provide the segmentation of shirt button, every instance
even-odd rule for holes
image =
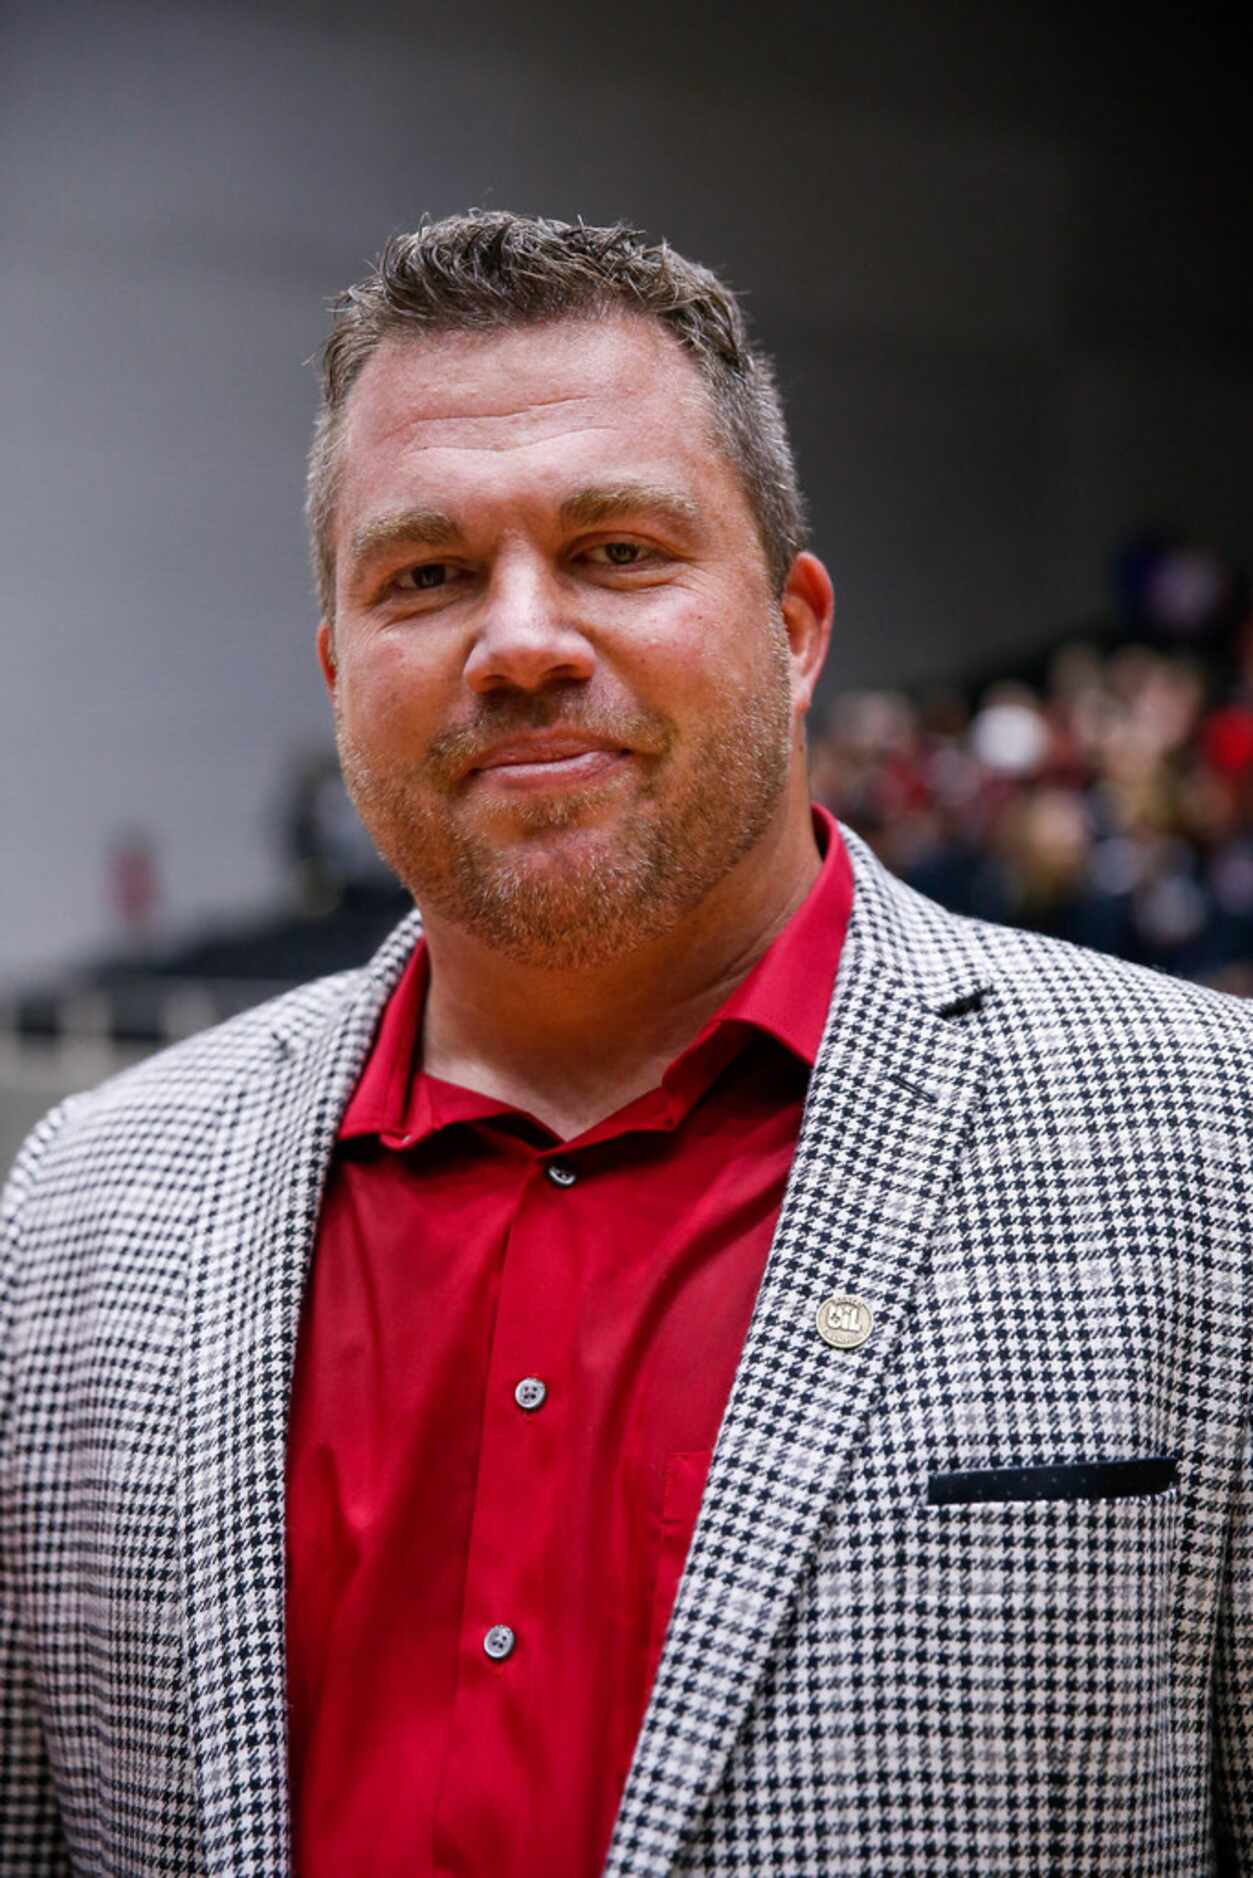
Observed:
[[[577,1176],[573,1170],[561,1164],[554,1163],[547,1166],[546,1171],[547,1176],[554,1185],[563,1188],[572,1187],[576,1182]]]
[[[494,1661],[502,1661],[510,1655],[515,1647],[516,1639],[514,1631],[508,1625],[493,1625],[486,1633],[483,1642],[483,1647],[487,1656]]]
[[[545,1383],[540,1379],[533,1377],[527,1377],[518,1382],[514,1391],[515,1401],[523,1410],[532,1411],[538,1409],[545,1402],[547,1391]]]

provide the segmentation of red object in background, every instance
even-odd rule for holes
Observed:
[[[419,950],[389,1003],[368,1065],[345,1117],[324,1205],[298,1349],[289,1448],[287,1626],[294,1847],[297,1878],[414,1878],[434,1872],[477,1878],[589,1877],[601,1869],[699,1506],[701,1491],[789,1173],[808,1077],[824,1026],[853,890],[848,862],[832,820],[816,810],[827,858],[815,887],[768,953],[654,1090],[568,1143],[509,1106],[412,1071],[425,993],[426,957]],[[484,1652],[485,1633],[504,1624],[515,1640],[501,1661]],[[515,1389],[538,1379],[546,1392],[539,1406],[523,1406]]]
[[[1235,704],[1217,710],[1206,719],[1201,732],[1201,748],[1206,761],[1215,769],[1228,776],[1239,776],[1253,769],[1253,709],[1244,705]]]
[[[131,934],[147,933],[154,921],[159,895],[159,882],[155,851],[151,837],[141,830],[132,830],[118,837],[111,846],[108,863],[110,900],[115,914],[124,929]]]

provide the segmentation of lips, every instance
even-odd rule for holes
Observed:
[[[505,741],[486,751],[466,770],[464,780],[469,788],[506,796],[559,793],[578,790],[600,783],[625,770],[633,754],[631,748],[583,733],[538,733]]]
[[[621,745],[581,735],[550,736],[541,735],[518,738],[495,746],[479,758],[471,767],[471,773],[512,768],[536,769],[544,767],[568,765],[581,759],[599,756],[618,756],[626,753]]]

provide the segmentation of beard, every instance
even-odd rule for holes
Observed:
[[[463,929],[513,962],[550,969],[599,967],[667,933],[711,891],[764,834],[787,785],[791,733],[789,665],[781,619],[759,685],[728,698],[715,718],[707,717],[694,741],[662,713],[597,706],[582,684],[560,685],[532,698],[515,692],[485,701],[471,724],[437,735],[415,765],[384,767],[337,714],[336,732],[344,783],[380,854],[425,910]],[[510,839],[494,835],[475,817],[467,768],[493,744],[521,732],[555,727],[596,736],[632,752],[630,778],[614,776],[553,795],[524,796],[508,807]]]

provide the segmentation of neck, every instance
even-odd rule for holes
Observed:
[[[696,1035],[766,951],[811,888],[821,865],[807,803],[790,792],[776,825],[673,930],[599,966],[568,971],[506,960],[467,931],[432,921],[427,930],[431,975],[422,1038],[422,1065],[432,1074],[525,1107],[566,1139],[656,1085],[666,1066]]]

